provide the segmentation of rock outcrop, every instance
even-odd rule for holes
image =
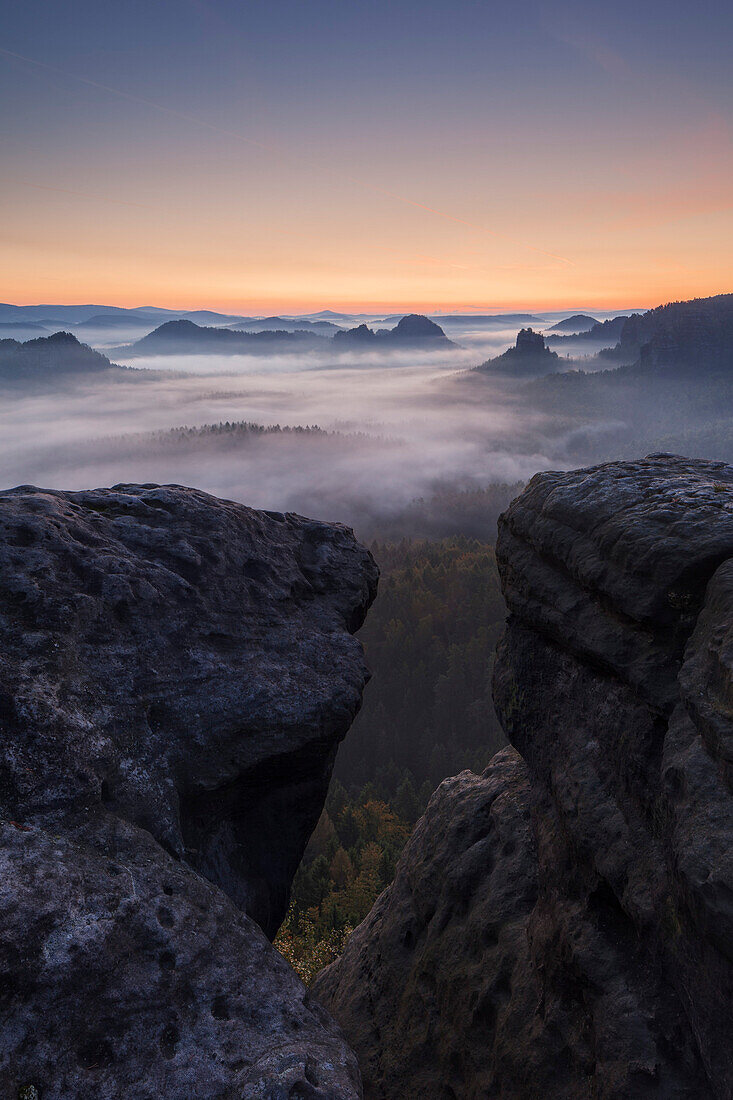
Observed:
[[[333,337],[334,341],[341,346],[354,344],[360,346],[365,344],[370,345],[377,341],[379,338],[376,333],[364,323],[349,329],[343,329],[335,333]]]
[[[497,1094],[492,1091],[497,1061],[512,1056],[516,1033],[523,1026],[522,1011],[531,1016],[537,1000],[528,964],[527,922],[537,898],[537,861],[530,823],[527,770],[515,750],[500,751],[480,777],[468,771],[444,781],[433,795],[402,856],[394,880],[350,938],[343,956],[317,976],[313,991],[343,1027],[358,1056],[367,1098],[478,1098]]]
[[[515,344],[502,354],[491,359],[473,369],[472,374],[481,373],[497,374],[520,378],[544,375],[558,370],[561,366],[560,357],[546,346],[545,339],[542,334],[529,328],[523,328],[518,332]]]
[[[290,882],[324,801],[336,748],[358,709],[366,675],[360,646],[353,637],[375,593],[377,567],[347,529],[281,514],[258,512],[181,487],[119,486],[112,490],[66,493],[23,487],[0,494],[0,832],[0,1095],[15,1097],[34,1087],[43,1100],[262,1097],[358,1097],[359,1069],[341,1034],[269,943],[286,911]]]
[[[454,343],[448,339],[441,327],[424,315],[411,314],[401,318],[397,325],[391,329],[381,329],[376,332],[363,323],[356,327],[335,333],[333,339],[341,346],[351,345],[384,351],[402,348],[418,348],[422,350],[444,349],[457,347]]]
[[[390,342],[402,345],[450,347],[455,347],[454,343],[447,338],[443,329],[436,323],[424,315],[411,314],[402,317],[396,326],[385,334],[384,339]]]
[[[644,460],[536,476],[501,519],[497,556],[510,615],[495,669],[495,702],[507,735],[522,759],[501,754],[480,779],[466,773],[439,788],[402,859],[394,884],[349,941],[344,956],[320,976],[315,992],[340,1022],[363,1064],[366,1097],[557,1098],[719,1098],[733,1097],[733,1051],[729,1042],[733,986],[733,467],[657,454]],[[481,839],[479,805],[454,792],[495,784],[512,772],[511,793],[491,801],[492,826]],[[451,796],[450,827],[438,814]]]

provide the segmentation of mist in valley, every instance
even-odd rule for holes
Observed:
[[[675,392],[664,408],[657,393],[617,385],[606,394],[602,375],[564,386],[549,378],[524,380],[480,374],[471,369],[506,350],[516,340],[517,326],[463,320],[443,325],[454,346],[436,350],[404,349],[385,354],[327,346],[298,354],[240,355],[156,355],[114,359],[134,370],[71,377],[50,389],[7,387],[0,408],[0,480],[5,487],[22,484],[68,489],[148,482],[185,484],[253,506],[346,522],[363,538],[467,534],[492,540],[498,513],[534,472],[611,458],[689,429],[695,419]],[[585,364],[560,358],[557,371]]]
[[[5,486],[30,483],[45,487],[74,489],[128,482],[183,483],[255,506],[345,522],[368,535],[422,498],[445,497],[446,490],[468,494],[495,482],[516,485],[550,462],[542,416],[519,415],[509,396],[485,393],[480,404],[450,390],[451,373],[471,360],[459,353],[450,364],[404,353],[381,363],[353,356],[350,362],[295,363],[284,358],[255,361],[252,357],[157,357],[126,376],[80,379],[52,394],[12,392],[0,407],[0,478]],[[318,427],[318,432],[201,430],[205,426],[245,423],[271,428]],[[174,432],[184,427],[198,431]]]

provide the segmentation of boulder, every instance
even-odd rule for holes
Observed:
[[[338,743],[358,710],[367,675],[356,631],[376,591],[377,566],[347,528],[249,508],[177,486],[119,486],[112,489],[69,493],[24,487],[0,493],[0,829],[2,833],[0,891],[0,1094],[13,1098],[34,1087],[42,1099],[100,1098],[349,1097],[360,1096],[358,1067],[340,1032],[269,943],[286,911],[292,877],[322,808]]]
[[[509,764],[503,753],[480,778],[464,774],[440,788],[402,857],[396,880],[349,942],[344,955],[318,978],[315,992],[343,1026],[363,1065],[366,1097],[557,1098],[730,1098],[733,1094],[733,1055],[729,1041],[733,996],[733,636],[733,467],[654,454],[643,460],[536,476],[500,520],[497,558],[510,615],[495,666],[494,698],[502,724],[519,757],[513,757],[515,808],[503,812],[491,835],[511,836],[524,857],[509,877],[501,845],[476,869],[476,880],[455,891],[452,910],[441,904],[449,881],[477,852],[473,810],[456,799],[449,828],[430,825],[450,784],[484,784]],[[478,1028],[466,1008],[497,988],[502,991]],[[414,941],[400,936],[407,915],[419,905],[424,920]],[[415,1042],[409,1021],[423,1021],[422,1046]],[[417,975],[439,976],[420,985]]]
[[[501,751],[481,776],[465,771],[439,785],[403,853],[394,880],[349,939],[343,956],[319,974],[312,991],[340,1022],[359,1058],[366,1098],[476,1098],[492,1095],[496,1063],[513,1054],[521,996],[524,1012],[532,1013],[537,995],[529,976],[526,926],[537,897],[537,859],[529,818],[529,795],[526,768],[514,749]]]

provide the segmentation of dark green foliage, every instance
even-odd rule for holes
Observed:
[[[395,807],[399,790],[402,816],[409,820],[424,803],[417,793],[426,782],[430,791],[446,776],[467,767],[481,770],[504,741],[491,701],[490,685],[494,651],[505,617],[492,545],[463,537],[432,542],[388,544],[374,543],[371,549],[382,570],[379,595],[360,634],[373,675],[361,712],[340,749],[335,774],[354,796],[367,782],[373,784],[373,794]]]
[[[276,944],[307,982],[342,950],[345,934],[365,917],[379,893],[392,881],[398,858],[411,830],[441,779],[465,768],[481,771],[504,741],[492,704],[490,687],[494,648],[503,627],[505,613],[492,545],[460,536],[436,542],[374,543],[371,548],[382,570],[379,595],[361,632],[373,678],[366,693],[364,706],[341,748],[325,808],[293,884],[291,908]]]

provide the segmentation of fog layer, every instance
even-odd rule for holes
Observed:
[[[690,427],[690,419],[674,398],[661,417],[658,397],[620,388],[586,390],[470,374],[468,369],[504,350],[516,339],[516,328],[463,328],[459,335],[445,327],[461,347],[439,352],[403,351],[386,356],[350,352],[278,356],[159,356],[134,360],[134,371],[75,378],[45,394],[10,388],[0,397],[0,483],[72,489],[128,482],[186,484],[254,506],[346,522],[364,537],[462,533],[493,537],[496,515],[525,480],[541,469],[570,467],[619,454]],[[319,428],[315,431],[257,431],[242,424],[271,428]]]

